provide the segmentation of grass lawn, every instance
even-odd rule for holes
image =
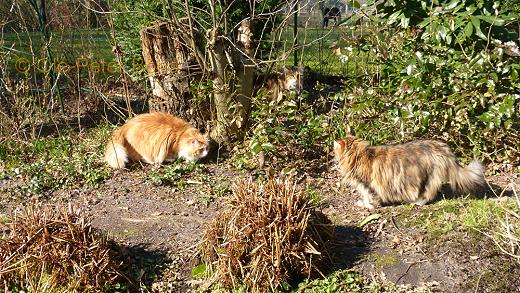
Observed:
[[[372,62],[375,52],[365,48],[351,45],[351,34],[357,35],[361,32],[353,32],[347,33],[348,30],[342,27],[331,27],[326,28],[316,27],[299,27],[297,33],[298,65],[308,67],[323,74],[356,78],[363,74],[373,73],[377,69],[377,65]],[[294,51],[292,50],[294,42],[294,32],[293,27],[287,27],[285,31],[280,35],[279,40],[274,42],[274,56],[287,56],[283,63],[287,66],[294,65]],[[339,51],[334,52],[333,50],[339,48]],[[273,41],[268,41],[271,46]],[[339,53],[344,56],[339,57]]]
[[[58,69],[67,73],[74,68],[86,68],[87,63],[91,71],[95,71],[98,67],[102,68],[103,64],[115,62],[115,57],[111,50],[112,47],[111,42],[110,32],[101,30],[69,30],[71,31],[50,32],[50,50],[53,62]],[[30,73],[32,68],[41,73],[49,56],[41,32],[16,32],[14,33],[5,33],[0,36],[0,52],[6,57],[8,71],[12,74],[19,74]],[[102,72],[103,68],[98,70]]]

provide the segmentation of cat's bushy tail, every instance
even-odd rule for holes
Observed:
[[[451,188],[459,193],[469,193],[477,191],[478,188],[484,186],[486,181],[484,177],[485,168],[483,164],[476,160],[472,160],[466,167],[462,167],[457,164],[456,167],[451,169],[449,173],[450,178]]]
[[[105,153],[105,160],[109,166],[115,169],[119,169],[124,168],[128,160],[128,155],[126,150],[124,144],[125,139],[123,134],[121,133],[121,129],[117,129],[114,133],[112,137],[108,142],[106,146]]]

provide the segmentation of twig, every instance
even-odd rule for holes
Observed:
[[[400,280],[407,274],[412,266],[418,263],[419,262],[412,262],[414,263],[410,263],[407,269],[404,274],[403,274],[396,280],[395,284],[397,285]]]

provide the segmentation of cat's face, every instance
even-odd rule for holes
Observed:
[[[186,133],[185,137],[181,138],[180,148],[178,156],[183,158],[189,161],[195,161],[206,156],[209,150],[209,139],[208,135],[203,135],[199,133]]]
[[[297,67],[284,67],[283,71],[285,78],[285,88],[290,91],[300,91],[302,88],[302,84],[303,68]]]
[[[353,143],[358,139],[352,135],[348,135],[348,136],[342,139],[334,141],[334,147],[333,145],[334,154],[337,159],[341,158],[345,152],[347,150],[352,147]]]

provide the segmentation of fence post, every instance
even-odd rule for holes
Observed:
[[[296,66],[298,66],[298,42],[297,38],[298,34],[298,13],[299,7],[298,0],[296,0],[296,2],[294,6],[295,11],[294,12],[294,24],[293,35],[294,41],[293,45],[294,59],[293,65]]]

